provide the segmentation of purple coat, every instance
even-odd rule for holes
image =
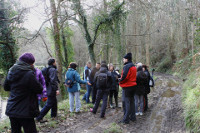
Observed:
[[[40,83],[43,87],[43,90],[42,94],[38,94],[37,97],[38,95],[38,100],[40,100],[44,97],[47,97],[47,93],[45,80],[43,75],[42,74],[41,70],[37,68],[35,68],[35,72],[36,78]]]

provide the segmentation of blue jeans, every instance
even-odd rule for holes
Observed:
[[[56,96],[48,96],[47,102],[42,110],[41,110],[40,114],[37,118],[37,120],[42,120],[45,115],[47,114],[50,109],[51,109],[51,117],[56,117],[57,115],[57,100]]]
[[[75,97],[76,111],[77,112],[79,112],[81,107],[80,94],[79,90],[78,92],[72,92],[74,93],[70,92],[69,93],[69,100],[70,108],[70,112],[73,112],[74,110],[74,97]]]
[[[144,96],[142,95],[138,95],[136,94],[134,95],[135,99],[135,111],[136,113],[141,112],[143,112],[144,98]]]
[[[124,114],[123,121],[125,123],[129,123],[130,120],[135,120],[136,118],[135,111],[135,107],[134,96],[130,97],[128,97],[125,95],[126,91],[127,90],[123,90],[122,93],[123,107]]]
[[[92,89],[90,85],[86,85],[86,87],[87,91],[83,97],[83,100],[86,100],[86,103],[90,103],[90,99],[89,99],[91,92]]]

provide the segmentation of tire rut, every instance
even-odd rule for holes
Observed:
[[[119,124],[120,129],[124,133],[171,133],[175,132],[178,133],[182,133],[186,132],[185,128],[184,119],[182,114],[183,112],[181,102],[182,81],[176,77],[170,75],[158,74],[157,72],[156,77],[155,87],[151,89],[151,93],[148,95],[149,99],[149,111],[145,112],[143,116],[137,116],[137,121],[131,123],[127,125],[123,125]],[[104,133],[108,129],[109,129],[112,123],[116,123],[123,118],[123,114],[122,109],[106,109],[106,119],[99,118],[99,110],[95,116],[89,112],[78,114],[77,113],[76,118],[72,119],[73,118],[68,118],[64,123],[60,124],[60,127],[51,131],[51,132],[56,133]],[[99,109],[100,111],[100,106]]]

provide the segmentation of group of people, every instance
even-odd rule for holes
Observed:
[[[104,100],[101,109],[100,118],[105,118],[106,107],[117,108],[119,107],[118,101],[119,87],[120,85],[122,88],[122,102],[124,114],[123,118],[120,123],[128,124],[130,120],[135,122],[136,118],[136,115],[143,115],[143,111],[146,111],[148,107],[148,100],[147,96],[150,92],[149,82],[150,78],[150,75],[146,66],[139,63],[135,66],[132,62],[132,54],[129,53],[123,57],[124,66],[120,75],[119,69],[115,69],[114,64],[108,64],[108,66],[104,60],[100,63],[96,63],[96,66],[91,70],[92,66],[91,62],[87,62],[83,74],[83,80],[81,79],[80,74],[76,70],[78,66],[75,62],[70,63],[65,76],[65,83],[69,96],[70,112],[80,112],[81,110],[80,88],[81,89],[80,84],[86,84],[87,91],[82,99],[87,103],[92,103],[95,105],[89,110],[94,114],[96,114],[98,108],[101,100]],[[13,133],[21,133],[21,127],[23,127],[25,133],[37,133],[34,117],[39,122],[43,122],[43,118],[51,109],[51,117],[53,118],[57,117],[57,100],[56,96],[59,95],[59,80],[57,74],[56,59],[48,59],[48,67],[43,69],[42,71],[34,66],[35,58],[31,53],[25,53],[20,56],[18,60],[10,69],[4,83],[4,88],[6,91],[10,91],[10,96],[8,100],[6,111],[6,115],[9,116],[11,127]],[[47,101],[44,107],[39,112],[39,105],[41,101]],[[92,99],[90,102],[90,95],[92,93]],[[114,96],[115,107],[113,103],[113,98]],[[75,110],[74,107],[74,98],[75,100]]]
[[[9,116],[11,127],[12,133],[21,133],[21,127],[23,127],[25,133],[37,133],[36,125],[34,118],[36,117],[37,122],[42,120],[42,119],[48,112],[51,108],[51,117],[54,118],[57,116],[57,100],[56,96],[59,95],[59,91],[58,86],[59,82],[57,74],[56,62],[55,59],[48,59],[48,71],[46,75],[42,74],[42,71],[37,68],[35,68],[34,64],[35,60],[34,56],[30,53],[23,53],[19,58],[17,62],[10,68],[4,83],[4,91],[10,91],[10,95],[7,104],[6,111],[6,115]],[[43,109],[39,112],[39,107],[40,101],[45,99],[48,99]]]
[[[108,66],[104,60],[100,63],[96,63],[96,66],[91,70],[92,65],[91,62],[87,62],[83,74],[83,80],[81,80],[80,76],[76,70],[77,66],[76,62],[70,63],[69,68],[66,74],[66,86],[67,84],[69,94],[70,112],[74,112],[74,98],[75,96],[76,105],[75,112],[80,112],[81,105],[80,94],[80,84],[86,84],[87,91],[82,99],[87,103],[90,103],[90,95],[92,92],[92,102],[95,106],[89,110],[93,113],[96,114],[98,108],[102,99],[103,101],[101,108],[100,118],[104,118],[107,107],[115,108],[119,107],[118,100],[119,86],[123,87],[122,88],[122,102],[124,114],[123,120],[119,121],[121,123],[128,124],[130,120],[135,121],[136,119],[136,115],[143,115],[143,111],[147,111],[148,105],[148,98],[147,96],[150,92],[150,88],[149,84],[150,80],[150,74],[148,70],[146,65],[142,65],[142,63],[137,63],[136,67],[132,62],[132,55],[133,54],[129,53],[123,57],[124,66],[121,75],[119,73],[119,69],[114,68],[113,64],[108,64]],[[115,100],[115,105],[114,107],[113,100],[113,96]]]

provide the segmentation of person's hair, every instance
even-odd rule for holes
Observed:
[[[50,58],[48,61],[48,64],[49,66],[54,64],[55,63],[55,59],[54,58]]]
[[[111,62],[109,65],[109,71],[111,66],[112,68],[113,66],[113,70],[115,70],[115,68],[113,64]]]
[[[97,62],[99,63],[95,63],[101,65],[101,63]]]
[[[142,65],[142,67],[146,70],[148,70],[148,66],[146,65]]]
[[[140,62],[138,63],[137,64],[138,67],[144,65]]]
[[[102,61],[101,64],[106,64],[106,61]]]
[[[102,65],[101,63],[101,67],[104,67],[108,68],[108,67],[104,62]]]
[[[89,61],[85,64],[89,65],[87,64],[93,64]]]
[[[76,69],[78,65],[74,62],[72,62],[70,63],[68,68],[71,68],[76,70]]]
[[[143,68],[144,67],[140,66],[137,68],[137,71],[143,71],[142,67]]]

